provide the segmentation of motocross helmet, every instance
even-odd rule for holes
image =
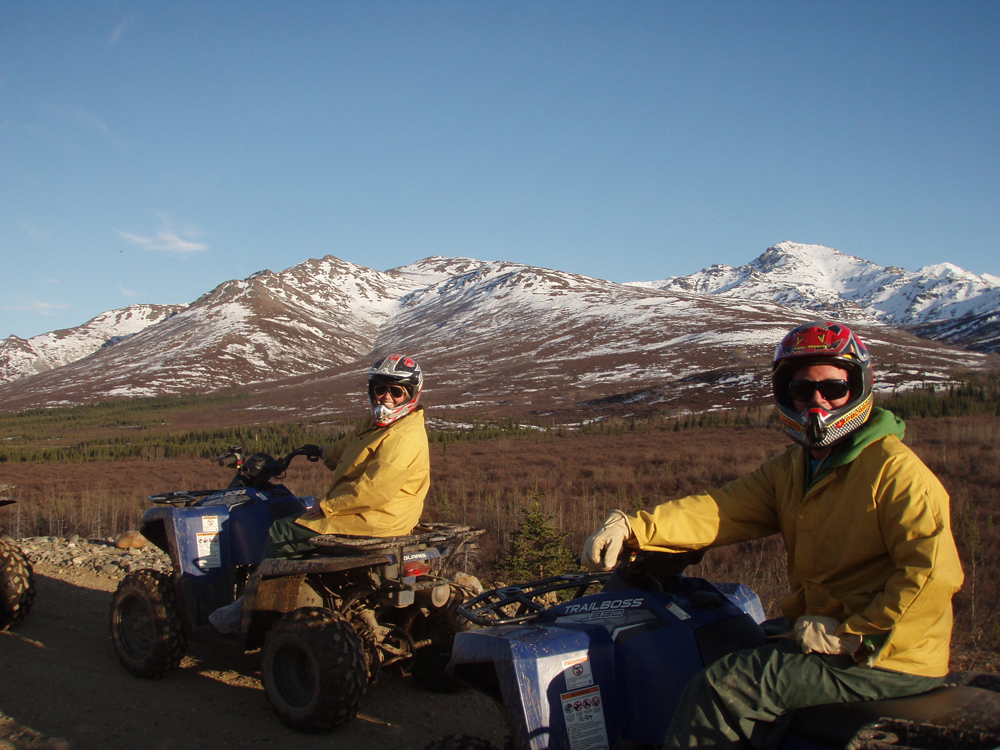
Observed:
[[[873,405],[873,374],[869,352],[859,336],[845,325],[831,321],[818,321],[801,325],[791,330],[782,340],[776,350],[772,364],[773,392],[784,431],[796,442],[810,449],[832,446],[862,425],[869,418]],[[850,389],[847,403],[831,411],[812,405],[803,412],[797,411],[787,389],[794,373],[804,367],[818,364],[833,365],[847,370]]]
[[[423,376],[419,365],[410,357],[400,354],[392,354],[376,361],[369,370],[368,379],[368,391],[373,421],[376,426],[384,427],[407,415],[416,409],[423,385]],[[390,407],[376,403],[375,388],[380,385],[400,385],[408,391],[410,397],[398,406]]]

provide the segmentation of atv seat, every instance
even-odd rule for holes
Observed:
[[[797,711],[788,730],[791,734],[829,746],[844,747],[863,729],[882,719],[896,720],[883,723],[887,729],[898,735],[908,727],[920,734],[934,732],[940,743],[932,746],[947,747],[957,739],[969,736],[983,735],[984,747],[994,747],[1000,743],[1000,694],[991,690],[963,685],[941,688],[919,695],[896,699],[823,705]],[[934,730],[919,728],[921,724],[935,726]],[[874,724],[874,730],[878,731],[879,725]]]

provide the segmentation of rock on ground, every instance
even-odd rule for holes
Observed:
[[[95,540],[82,539],[76,534],[67,538],[55,537],[33,537],[11,540],[19,546],[32,564],[44,563],[60,567],[75,568],[108,578],[119,580],[134,570],[152,568],[168,574],[172,565],[168,556],[152,544],[147,544],[141,548],[133,547],[121,549],[115,546],[115,538]]]

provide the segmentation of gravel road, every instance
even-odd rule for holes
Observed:
[[[223,657],[192,643],[179,671],[163,680],[149,681],[131,677],[119,663],[109,640],[108,616],[117,579],[82,566],[38,562],[34,564],[37,586],[35,605],[28,619],[18,629],[0,634],[0,750],[114,750],[125,748],[148,750],[218,750],[222,748],[377,750],[418,750],[431,741],[446,734],[475,734],[501,745],[504,732],[498,708],[488,698],[471,691],[442,696],[420,690],[407,678],[385,674],[370,688],[357,719],[327,735],[307,735],[293,731],[276,719],[265,699],[260,680],[259,659],[253,654],[237,660]]]

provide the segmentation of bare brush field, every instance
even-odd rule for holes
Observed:
[[[716,486],[744,474],[783,450],[788,441],[776,428],[763,426],[682,427],[678,422],[660,420],[646,423],[623,422],[595,431],[520,432],[517,436],[432,442],[433,483],[424,518],[466,523],[486,528],[479,573],[491,581],[497,577],[496,566],[523,516],[522,511],[537,502],[574,551],[614,506],[633,511],[687,493]],[[952,524],[966,571],[966,584],[956,599],[955,668],[1000,668],[1000,627],[994,617],[1000,603],[1000,530],[1000,419],[992,415],[909,419],[906,441],[940,478],[952,496]],[[203,458],[179,458],[93,462],[0,462],[0,482],[18,485],[13,496],[21,502],[0,510],[0,527],[13,536],[63,536],[106,537],[137,526],[150,493],[226,486],[231,477],[228,471]],[[774,537],[712,552],[690,573],[720,580],[741,580],[755,589],[770,612],[784,589],[783,544]],[[298,494],[321,494],[328,476],[326,468],[300,460],[293,465],[283,483]]]

